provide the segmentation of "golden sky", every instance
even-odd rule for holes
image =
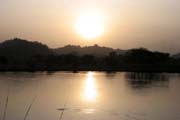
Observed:
[[[152,50],[157,50],[169,52],[176,52],[180,51],[179,44],[180,46],[180,33],[179,35],[180,27],[180,6],[179,8],[180,2],[179,0],[97,0],[31,0],[0,0],[0,40],[10,39],[11,38],[18,37],[30,40],[36,40],[47,44],[51,47],[58,47],[63,46],[69,44],[78,44],[83,46],[88,45],[98,44],[104,46],[126,49],[137,47],[144,47],[148,48]],[[99,13],[103,16],[103,33],[97,37],[91,40],[88,40],[80,35],[75,28],[77,19],[84,14],[86,14],[86,11],[91,11]]]

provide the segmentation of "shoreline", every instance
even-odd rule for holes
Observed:
[[[164,65],[166,66],[158,65],[131,65],[113,66],[79,66],[56,66],[52,65],[54,66],[38,66],[33,67],[23,66],[0,66],[0,72],[39,72],[44,72],[48,71],[46,72],[67,71],[77,72],[80,71],[94,71],[111,72],[139,72],[156,73],[164,73],[162,72],[169,73],[180,73],[180,65]]]

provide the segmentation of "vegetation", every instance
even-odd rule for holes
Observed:
[[[6,41],[0,44],[0,71],[16,71],[20,70],[25,71],[29,70],[33,71],[40,70],[92,70],[118,71],[134,71],[157,72],[180,72],[180,57],[173,57],[168,53],[156,52],[150,51],[144,48],[140,48],[127,50],[114,49],[105,47],[101,47],[97,45],[94,46],[81,48],[80,46],[66,46],[62,48],[54,49],[49,49],[46,45],[36,42],[31,42],[23,40],[17,38],[15,39]]]

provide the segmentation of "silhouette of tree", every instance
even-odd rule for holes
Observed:
[[[0,56],[0,64],[8,64],[8,59],[4,56]]]
[[[105,59],[106,62],[108,66],[117,66],[118,64],[118,56],[116,52],[110,52],[109,54]]]
[[[66,54],[68,55],[64,55],[64,60],[65,64],[69,65],[73,65],[78,64],[79,60],[78,56],[77,56],[73,54]]]
[[[138,49],[134,49],[130,50],[125,53],[125,60],[127,63],[138,64],[152,64],[165,62],[169,60],[169,54],[165,53],[156,52],[152,52],[144,48],[140,48]]]
[[[81,63],[85,65],[95,65],[96,61],[95,62],[95,57],[92,55],[83,55],[81,58]]]

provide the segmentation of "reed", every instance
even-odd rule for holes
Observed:
[[[24,119],[25,120],[26,120],[28,116],[33,104],[35,101],[37,96],[35,96],[29,106],[25,114]]]
[[[65,109],[63,109],[60,115],[59,120],[60,120],[64,117],[63,116]]]
[[[6,116],[8,104],[9,98],[9,91],[8,94],[6,98],[5,107],[3,116],[3,120],[6,120]]]

